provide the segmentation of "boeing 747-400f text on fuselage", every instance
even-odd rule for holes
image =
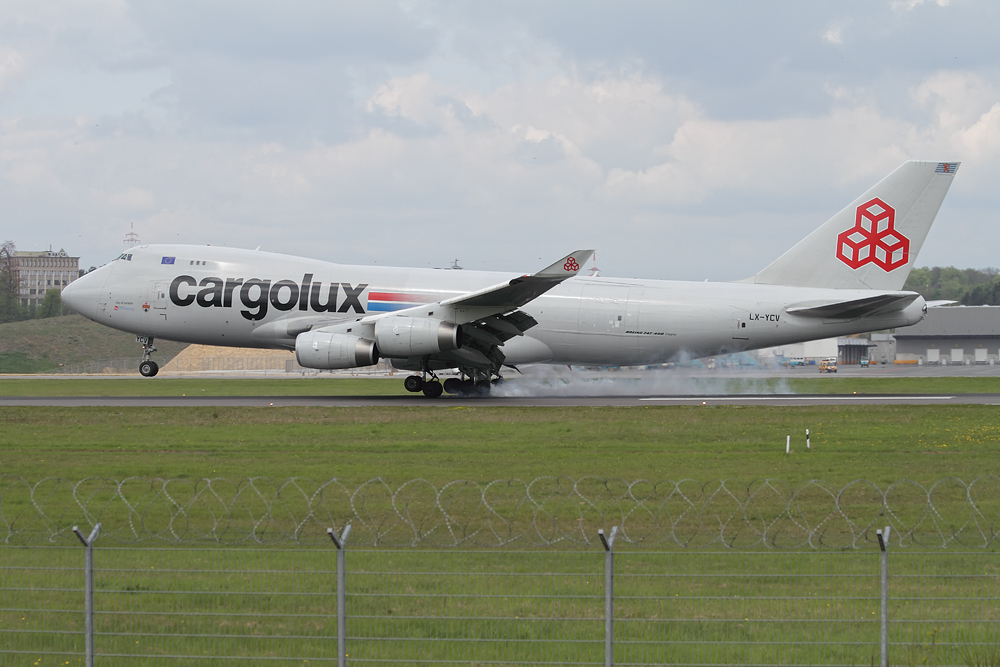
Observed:
[[[406,388],[435,398],[443,392],[486,393],[505,367],[537,363],[623,366],[661,363],[909,325],[922,319],[927,307],[921,295],[901,289],[958,168],[958,163],[908,161],[755,276],[738,282],[714,283],[624,279],[578,276],[593,251],[576,250],[533,275],[345,265],[243,249],[185,245],[141,245],[65,287],[61,298],[77,312],[104,325],[136,334],[143,347],[142,375],[154,376],[159,368],[151,358],[153,338],[210,345],[294,349],[301,366],[318,369],[342,369],[372,365],[387,357],[396,368],[414,371],[405,381]],[[451,378],[442,385],[435,372],[457,368],[463,379]]]

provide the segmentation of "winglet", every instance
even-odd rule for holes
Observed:
[[[571,253],[556,262],[536,273],[534,276],[543,277],[569,277],[577,275],[582,269],[585,263],[590,259],[594,252],[591,248],[590,250],[578,250]]]
[[[450,306],[494,308],[496,312],[501,312],[522,306],[569,278],[576,276],[593,254],[594,250],[578,250],[566,256],[535,274],[521,276],[504,283],[466,294],[441,301],[441,305]]]

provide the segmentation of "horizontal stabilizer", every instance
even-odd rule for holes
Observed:
[[[875,296],[830,303],[813,303],[794,305],[787,308],[786,312],[797,316],[830,319],[855,319],[879,313],[899,311],[904,309],[921,295],[913,292],[881,294]]]

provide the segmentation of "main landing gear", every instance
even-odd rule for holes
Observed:
[[[137,335],[136,342],[141,344],[143,352],[142,359],[139,365],[139,371],[142,376],[147,377],[152,377],[157,375],[159,368],[158,364],[151,359],[152,352],[157,351],[153,344],[153,337]]]
[[[422,392],[429,398],[438,398],[444,393],[466,397],[484,397],[489,396],[492,386],[503,382],[501,377],[491,382],[487,376],[481,373],[477,376],[466,376],[462,378],[448,378],[443,383],[431,373],[432,379],[426,379],[421,375],[410,375],[404,379],[404,386],[406,390],[413,393]]]
[[[404,388],[408,391],[414,393],[422,391],[427,398],[439,398],[443,392],[442,386],[439,380],[433,375],[431,380],[426,380],[422,375],[412,375],[404,378]]]

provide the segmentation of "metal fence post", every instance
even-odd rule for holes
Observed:
[[[85,548],[84,555],[85,598],[84,602],[85,624],[85,667],[93,667],[94,663],[94,609],[93,592],[94,588],[93,575],[93,544],[99,535],[101,524],[97,523],[88,537],[84,537],[76,525],[72,529]]]
[[[328,528],[327,532],[337,549],[337,632],[338,654],[338,667],[346,667],[346,615],[345,592],[345,554],[344,547],[352,526],[347,523],[339,539],[332,528]]]
[[[890,527],[886,526],[883,530],[876,531],[881,553],[881,631],[880,635],[881,655],[880,666],[888,667],[889,663],[888,646],[888,547],[890,531]]]
[[[613,544],[618,531],[618,526],[613,526],[609,537],[605,536],[603,529],[599,529],[598,534],[605,549],[605,667],[613,667],[613,587],[614,559]]]

